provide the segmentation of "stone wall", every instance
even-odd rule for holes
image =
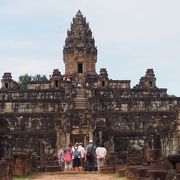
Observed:
[[[12,159],[9,159],[5,160],[0,160],[0,179],[3,180],[12,180],[13,178],[14,163]]]
[[[12,149],[32,149],[40,156],[42,161],[50,156],[56,156],[56,150],[62,144],[59,142],[67,143],[67,136],[71,136],[73,133],[77,134],[81,132],[88,134],[87,126],[91,126],[94,135],[94,139],[97,145],[100,141],[107,142],[113,141],[114,145],[114,150],[118,152],[119,158],[125,158],[127,153],[142,151],[148,147],[157,148],[157,142],[161,142],[161,147],[163,151],[173,152],[177,146],[171,145],[177,143],[176,123],[178,116],[179,98],[167,96],[166,89],[154,88],[155,89],[140,88],[125,88],[119,84],[128,83],[128,81],[113,81],[107,79],[106,71],[103,69],[99,75],[100,76],[88,75],[84,81],[90,84],[84,88],[84,96],[87,103],[87,109],[79,109],[74,110],[74,97],[77,101],[76,95],[78,90],[73,84],[76,80],[72,78],[67,84],[66,80],[61,81],[61,85],[56,88],[42,89],[21,90],[17,89],[12,90],[10,89],[0,91],[0,115],[2,127],[1,134],[8,135],[1,138],[6,150],[6,154],[10,154]],[[102,80],[106,81],[105,86],[98,87],[98,83]],[[102,138],[99,137],[99,131],[102,131]],[[109,81],[114,83],[111,88]],[[75,122],[76,119],[80,119],[76,123]],[[73,139],[70,137],[69,142]],[[96,81],[97,86],[94,85]],[[89,118],[85,115],[88,114]]]
[[[27,175],[32,172],[32,152],[30,151],[26,151],[20,150],[18,151],[14,151],[13,150],[12,155],[15,160],[14,173],[15,176],[23,176]]]

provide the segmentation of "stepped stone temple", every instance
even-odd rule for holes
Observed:
[[[107,70],[103,68],[98,72],[96,71],[97,51],[91,29],[80,11],[78,11],[74,18],[68,31],[63,50],[63,56],[65,67],[65,74],[62,74],[58,69],[54,69],[50,78],[46,81],[32,81],[28,83],[27,88],[23,88],[16,82],[12,78],[11,73],[7,72],[2,76],[2,86],[0,90],[0,157],[7,157],[15,150],[30,150],[37,155],[39,159],[39,163],[49,162],[56,157],[57,149],[63,145],[72,144],[77,141],[82,142],[86,145],[91,138],[97,146],[102,141],[108,151],[116,153],[120,162],[125,162],[128,154],[137,153],[143,153],[145,149],[160,149],[167,155],[176,152],[180,141],[180,98],[175,96],[171,96],[167,94],[167,89],[156,87],[156,78],[153,69],[147,69],[144,76],[141,77],[139,83],[135,86],[131,88],[130,80],[115,80],[109,79]],[[78,88],[77,84],[82,86]]]

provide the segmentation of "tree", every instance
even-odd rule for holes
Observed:
[[[42,75],[38,74],[33,76],[32,75],[32,80],[35,81],[47,81],[48,80],[46,76],[47,75]]]
[[[42,75],[38,74],[33,76],[27,74],[23,74],[25,75],[21,75],[19,78],[19,79],[18,83],[24,88],[27,88],[27,84],[31,82],[32,81],[47,81],[48,80],[46,76],[47,75]]]
[[[27,74],[23,74],[25,75],[21,75],[19,78],[19,79],[18,83],[24,88],[26,88],[28,83],[31,82],[31,76]]]

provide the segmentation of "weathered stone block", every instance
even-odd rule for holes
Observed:
[[[126,168],[118,168],[120,169],[116,169],[115,171],[118,176],[118,177],[122,177],[126,176]]]
[[[168,172],[168,170],[149,170],[148,169],[147,174],[150,178],[162,180],[165,180],[166,176]]]
[[[12,180],[12,178],[13,174],[11,174],[9,162],[8,164],[8,161],[4,160],[0,160],[0,180]]]
[[[113,166],[108,166],[104,167],[101,167],[100,172],[106,174],[110,174],[115,173],[115,167]]]
[[[180,173],[180,163],[176,163],[176,164],[175,168],[176,172]]]
[[[14,151],[12,154],[12,155],[15,159],[15,166],[14,175],[19,176],[24,176],[31,172],[32,171],[31,160],[32,156],[30,151]]]
[[[108,166],[115,165],[113,166],[118,165],[118,154],[115,152],[111,152],[109,155],[107,162],[107,163]]]
[[[46,172],[57,172],[61,171],[61,167],[57,166],[47,166],[45,169]]]

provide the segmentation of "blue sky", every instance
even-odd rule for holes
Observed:
[[[52,73],[53,69],[58,68],[64,74],[63,52],[62,52],[67,30],[70,26],[70,24],[78,9],[80,9],[89,23],[95,39],[98,50],[97,73],[102,68],[107,68],[110,79],[131,80],[131,87],[138,83],[141,76],[144,76],[147,68],[153,68],[157,79],[157,86],[161,88],[167,88],[169,93],[180,97],[180,86],[179,82],[180,78],[180,23],[179,19],[180,15],[179,9],[180,5],[180,0],[153,0],[149,1],[145,0],[113,0],[109,1],[101,0],[0,0],[0,77],[5,72],[12,72],[13,79],[17,80],[20,75],[27,73],[33,75],[38,74],[45,74],[48,76]]]

